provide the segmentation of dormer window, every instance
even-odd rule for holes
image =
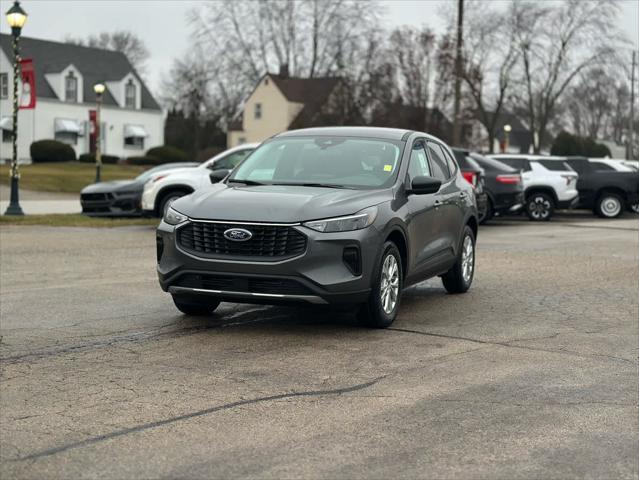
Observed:
[[[132,109],[136,108],[136,87],[131,78],[125,86],[125,107],[128,108],[132,108]]]
[[[78,103],[78,81],[73,72],[71,70],[65,78],[65,101],[74,103]]]

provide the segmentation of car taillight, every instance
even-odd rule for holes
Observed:
[[[477,186],[477,173],[473,172],[462,172],[462,175],[466,181],[468,181],[473,187]]]
[[[560,176],[566,180],[566,185],[570,185],[571,181],[576,178],[572,175],[565,175],[563,174]]]
[[[521,176],[519,175],[510,174],[506,174],[504,175],[497,175],[496,177],[496,181],[500,183],[507,184],[517,184],[521,183]]]

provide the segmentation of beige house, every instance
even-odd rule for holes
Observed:
[[[339,78],[330,77],[318,78],[297,78],[288,76],[287,68],[283,67],[278,75],[269,73],[262,77],[246,101],[242,112],[236,120],[230,124],[227,134],[227,147],[232,147],[249,142],[260,142],[273,135],[286,130],[318,125],[318,120],[324,108],[330,104],[340,82]]]

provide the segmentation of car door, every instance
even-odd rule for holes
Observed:
[[[407,225],[410,241],[411,269],[411,276],[420,277],[422,272],[426,270],[428,262],[437,252],[438,247],[437,241],[440,236],[435,202],[437,194],[427,194],[423,195],[409,194],[407,198],[407,204],[409,215]],[[406,181],[406,188],[410,188],[413,178],[420,176],[432,176],[430,165],[426,152],[425,140],[417,139],[412,145]]]
[[[427,144],[427,150],[430,160],[433,176],[442,182],[440,190],[435,194],[436,220],[439,225],[438,231],[437,248],[437,255],[445,259],[454,258],[460,233],[460,225],[462,221],[460,214],[461,210],[459,203],[462,199],[460,197],[461,192],[454,179],[453,174],[449,168],[443,146],[437,142],[429,140]]]

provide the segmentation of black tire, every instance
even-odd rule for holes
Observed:
[[[213,300],[209,300],[204,303],[192,303],[173,294],[172,298],[176,308],[186,315],[197,316],[204,316],[212,314],[219,305],[221,301]]]
[[[480,224],[484,224],[491,220],[494,214],[494,210],[493,207],[492,202],[489,197],[487,199],[486,206],[484,212],[481,212],[479,218],[479,222]]]
[[[531,221],[549,221],[553,216],[555,208],[555,203],[553,198],[549,194],[542,192],[529,194],[526,200],[526,214]]]
[[[361,323],[369,327],[376,328],[386,328],[391,325],[396,318],[400,303],[403,284],[403,270],[400,254],[396,246],[393,242],[385,242],[379,262],[374,272],[374,279],[370,295],[366,303],[361,306],[358,313],[358,317]],[[395,305],[389,310],[384,308],[382,297],[382,281],[384,268],[386,259],[390,257],[394,259],[394,264],[397,268],[396,275],[391,278],[396,279],[396,286],[397,290],[395,298]],[[392,266],[393,260],[389,260]],[[386,306],[391,307],[390,302]]]
[[[623,213],[624,207],[624,203],[623,199],[619,194],[612,192],[603,192],[598,198],[594,210],[595,214],[602,218],[614,218],[618,217]]]
[[[182,190],[174,190],[166,193],[162,196],[158,204],[158,215],[161,219],[166,212],[167,208],[169,207],[172,202],[188,194],[189,193]]]
[[[629,207],[629,211],[635,213],[635,214],[639,214],[639,202],[632,204]]]
[[[466,292],[470,287],[474,278],[475,264],[475,237],[471,228],[467,225],[464,229],[461,241],[457,260],[453,267],[445,274],[441,277],[444,286],[448,293],[454,294]],[[472,256],[469,260],[470,264],[470,272],[466,272],[465,267],[465,261],[464,254],[467,247],[467,238],[469,238]],[[465,274],[465,272],[470,274]]]

